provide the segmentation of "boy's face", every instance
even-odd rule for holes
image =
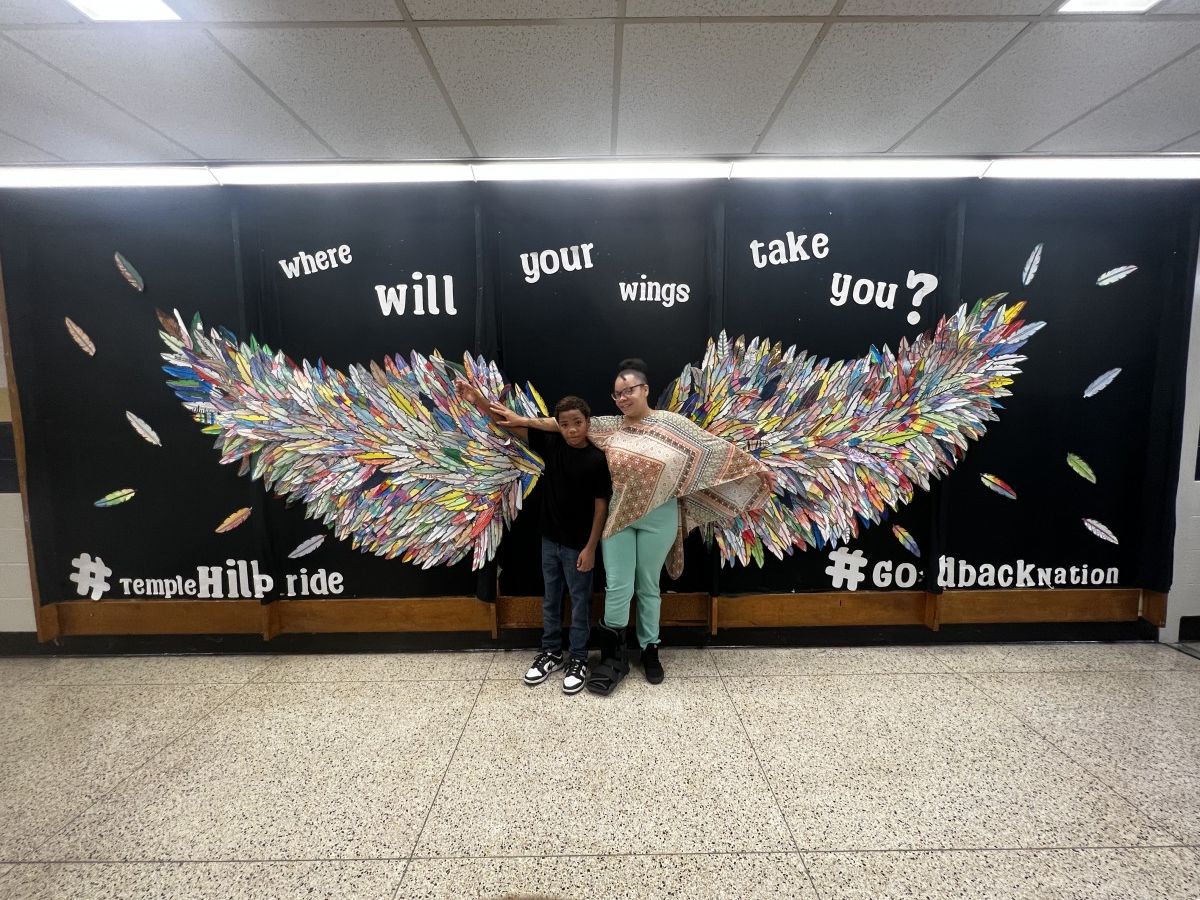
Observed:
[[[589,421],[579,410],[567,410],[556,416],[563,439],[572,447],[582,447],[586,445]]]

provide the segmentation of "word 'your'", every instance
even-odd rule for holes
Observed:
[[[523,253],[520,257],[526,281],[531,284],[536,283],[543,274],[552,275],[561,269],[568,272],[593,267],[590,251],[594,248],[594,243],[587,243],[580,245],[574,245],[556,250],[549,249],[538,252]]]

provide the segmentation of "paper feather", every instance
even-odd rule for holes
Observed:
[[[139,292],[143,292],[145,288],[144,281],[142,277],[129,261],[122,256],[118,251],[114,255],[114,261],[120,273],[131,286]]]
[[[236,528],[245,522],[251,514],[252,510],[249,506],[239,509],[225,518],[219,526],[215,529],[215,533],[223,533],[228,532]]]
[[[132,499],[136,493],[135,489],[129,488],[125,488],[114,491],[95,501],[94,506],[102,508],[111,507],[125,503]]]
[[[93,342],[87,334],[71,318],[65,317],[65,324],[69,334],[73,341],[89,356],[94,356],[96,348]]]
[[[143,420],[130,411],[126,411],[126,416],[130,424],[137,434],[149,443],[156,446],[162,447],[160,438],[154,430]]]
[[[1104,540],[1115,544],[1119,544],[1117,537],[1104,525],[1095,519],[1085,518],[1082,521],[1085,527],[1094,535]]]
[[[1135,265],[1126,265],[1109,270],[1100,275],[1097,279],[1096,284],[1100,286],[1105,286],[1111,284],[1124,278],[1136,271],[1138,267]]]
[[[288,554],[288,559],[297,559],[312,553],[322,545],[325,539],[325,535],[318,535],[304,541],[295,548],[292,552]]]
[[[1096,483],[1096,477],[1094,472],[1090,466],[1081,458],[1073,453],[1067,453],[1067,463],[1069,467],[1084,479],[1094,484]]]
[[[1111,384],[1114,379],[1119,375],[1122,369],[1118,367],[1110,370],[1104,373],[1093,381],[1085,390],[1083,394],[1083,398],[1089,398],[1097,394]]]
[[[1022,274],[1022,284],[1026,286],[1030,284],[1038,271],[1042,255],[1044,244],[1040,243],[1036,245],[1024,266]]]

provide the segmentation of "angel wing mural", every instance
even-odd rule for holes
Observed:
[[[208,433],[217,434],[222,463],[233,463],[289,501],[296,501],[358,549],[428,567],[459,562],[469,554],[476,569],[492,558],[504,532],[543,470],[542,460],[455,392],[452,381],[461,374],[485,395],[524,416],[548,415],[536,389],[507,384],[494,364],[465,355],[461,368],[438,355],[395,357],[342,372],[321,362],[299,364],[251,338],[247,344],[225,329],[206,330],[197,316],[187,326],[177,313],[160,315],[170,387]],[[1017,351],[1043,325],[1019,320],[1022,304],[1005,306],[1001,294],[942,319],[933,331],[857,360],[832,362],[760,339],[712,340],[699,366],[688,366],[664,393],[659,407],[683,414],[707,431],[749,449],[775,474],[775,492],[766,507],[729,522],[704,525],[705,538],[715,541],[725,562],[763,561],[766,550],[778,557],[800,548],[848,540],[956,465],[971,441],[981,437],[1024,358]]]

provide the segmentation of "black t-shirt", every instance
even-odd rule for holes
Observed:
[[[590,536],[596,498],[609,499],[613,493],[605,455],[589,442],[584,448],[573,448],[556,432],[545,432],[530,428],[529,442],[532,449],[543,457],[546,467],[540,486],[540,529],[543,537],[576,550],[583,550]]]

